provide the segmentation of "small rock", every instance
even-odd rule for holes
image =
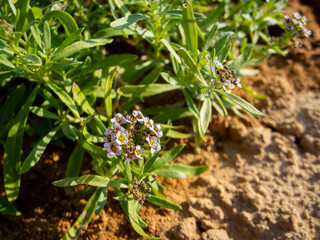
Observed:
[[[200,239],[200,235],[198,233],[196,222],[195,218],[191,217],[190,217],[182,220],[181,224],[179,225],[177,231],[173,234],[175,235],[175,239],[183,240],[187,240],[192,239],[196,240]]]
[[[211,229],[207,231],[202,234],[202,236],[203,240],[226,240],[230,239],[227,233],[224,229]]]

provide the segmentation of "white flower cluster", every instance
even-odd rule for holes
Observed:
[[[143,116],[141,112],[135,109],[132,114],[125,117],[121,114],[117,113],[115,117],[111,119],[112,126],[107,128],[104,139],[104,149],[108,151],[108,157],[111,158],[124,154],[124,160],[129,162],[138,158],[142,159],[142,154],[146,149],[150,149],[152,154],[161,150],[160,139],[163,135],[160,124],[154,124],[153,120]]]
[[[307,29],[304,25],[308,24],[307,23],[307,19],[306,16],[301,16],[301,14],[297,12],[296,11],[293,15],[293,18],[288,17],[290,16],[285,15],[284,17],[286,21],[285,23],[286,29],[293,32],[294,37],[300,38],[301,37],[308,38],[311,36],[312,32],[311,30]]]
[[[217,70],[217,79],[214,79],[214,77],[211,81],[213,88],[218,89],[222,89],[228,93],[231,93],[232,89],[234,89],[236,86],[242,88],[242,86],[240,82],[240,78],[236,78],[235,80],[234,76],[236,73],[235,69],[230,71],[228,66],[224,66],[223,64],[218,61],[215,61],[215,65]]]

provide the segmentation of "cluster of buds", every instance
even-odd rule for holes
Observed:
[[[2,19],[0,19],[0,37],[4,39],[8,40],[14,37],[13,25],[9,24],[6,20]]]
[[[288,31],[292,32],[294,38],[308,38],[311,36],[312,32],[312,31],[303,26],[307,24],[307,20],[306,16],[301,16],[301,14],[297,12],[295,12],[294,14],[293,12],[293,17],[291,18],[287,15],[284,16],[286,22],[284,23]],[[293,38],[294,46],[296,47],[300,47],[303,45],[300,42],[294,39]]]
[[[135,177],[134,179],[134,184],[132,189],[130,189],[130,193],[134,195],[135,199],[142,205],[143,205],[146,199],[151,197],[151,182],[147,182],[146,184],[144,180],[142,180],[139,182]]]
[[[111,158],[123,154],[124,158],[123,161],[129,162],[136,159],[143,159],[142,155],[146,149],[150,149],[152,155],[153,154],[161,150],[160,139],[163,135],[160,124],[154,124],[153,120],[143,116],[141,112],[135,109],[132,114],[125,117],[121,114],[117,113],[115,117],[111,119],[112,126],[107,128],[104,139],[104,149],[108,151],[108,157]]]
[[[221,63],[217,61],[215,61],[215,65],[217,70],[217,78],[211,80],[211,85],[212,83],[213,88],[218,89],[222,89],[228,93],[231,93],[231,90],[235,88],[236,86],[242,88],[242,86],[240,82],[240,78],[236,78],[233,76],[237,73],[236,72],[235,70],[229,70],[229,67],[225,65],[225,66]]]

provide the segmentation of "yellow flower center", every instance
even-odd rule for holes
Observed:
[[[112,152],[116,153],[117,152],[117,148],[113,145],[111,147]]]
[[[149,141],[152,146],[154,143],[151,137]]]
[[[141,152],[138,150],[136,150],[137,155],[141,155]]]
[[[118,139],[122,144],[124,142],[125,138],[123,135],[120,135],[118,138]]]

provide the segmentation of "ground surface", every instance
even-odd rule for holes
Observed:
[[[233,239],[237,240],[258,239],[309,239],[320,240],[320,76],[320,27],[315,16],[319,17],[319,1],[304,1],[300,4],[295,0],[289,2],[288,10],[297,10],[306,15],[311,22],[307,26],[314,32],[311,40],[305,42],[306,48],[293,50],[286,58],[275,56],[258,66],[260,72],[257,76],[244,78],[241,80],[258,92],[267,95],[266,100],[257,100],[242,92],[237,92],[268,115],[263,118],[256,118],[248,115],[246,120],[231,116],[224,118],[214,116],[206,136],[208,140],[200,154],[195,153],[191,145],[174,161],[194,165],[205,164],[209,166],[209,170],[200,176],[186,179],[160,179],[167,189],[163,193],[169,200],[181,205],[184,209],[180,211],[167,210],[146,204],[142,207],[141,217],[150,225],[145,231],[152,236],[158,236],[162,239],[213,239]],[[73,147],[71,143],[64,150],[48,149],[42,161],[22,178],[21,192],[15,205],[22,213],[22,217],[0,216],[0,239],[10,240],[31,239],[58,239],[69,229],[82,210],[88,198],[79,192],[79,187],[75,193],[67,194],[63,189],[54,187],[50,182],[63,178],[69,153]],[[117,201],[110,197],[105,208],[85,229],[79,239],[142,239],[131,228]],[[90,168],[90,163],[88,159],[83,169]],[[0,186],[4,185],[1,171]],[[83,175],[91,170],[83,170]]]

